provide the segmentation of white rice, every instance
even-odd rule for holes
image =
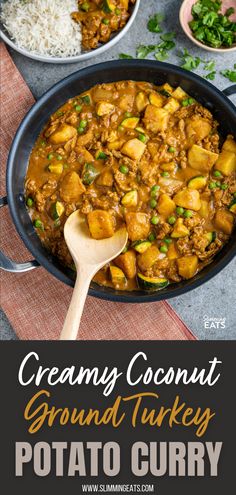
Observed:
[[[19,47],[23,48],[40,55],[48,55],[58,57],[67,57],[77,55],[81,53],[81,42],[82,38],[81,34],[80,25],[73,21],[70,14],[78,9],[78,5],[76,0],[8,0],[2,3],[2,10],[1,19],[9,34]]]

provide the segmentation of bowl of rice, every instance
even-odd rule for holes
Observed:
[[[140,0],[133,0],[130,9],[130,16],[123,28],[112,34],[109,40],[105,43],[99,43],[97,48],[89,50],[83,50],[82,30],[80,24],[73,20],[71,14],[78,10],[78,0],[5,0],[1,2],[0,26],[1,24],[0,34],[3,41],[18,52],[25,56],[42,62],[51,63],[72,63],[82,61],[99,55],[115,45],[128,31],[135,19],[140,4]]]

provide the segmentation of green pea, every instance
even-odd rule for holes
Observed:
[[[168,223],[171,225],[173,225],[176,221],[176,217],[174,216],[170,216],[168,219]]]
[[[217,170],[216,169],[213,173],[214,177],[221,178],[222,176],[221,172]]]
[[[42,222],[40,221],[42,220],[36,219],[35,218],[34,223],[35,228],[42,230],[44,230],[44,227]]]
[[[191,218],[193,216],[193,212],[190,210],[185,210],[183,214],[184,217],[187,218]]]
[[[151,218],[151,222],[153,225],[157,225],[159,223],[160,219],[158,216],[154,216]]]
[[[178,215],[182,215],[184,212],[184,208],[182,207],[178,207],[176,208],[176,212]]]
[[[151,242],[154,242],[156,238],[156,236],[154,232],[150,233],[150,235],[148,236],[148,240]]]
[[[32,207],[34,203],[33,199],[30,197],[28,197],[26,203],[28,207]]]
[[[164,242],[167,244],[171,244],[172,243],[172,239],[168,238],[167,238],[163,240],[165,241]]]
[[[51,160],[53,157],[53,153],[49,153],[47,157],[47,159]]]
[[[88,122],[87,120],[81,120],[79,124],[79,127],[83,129],[87,126]]]
[[[109,25],[109,21],[110,23],[109,19],[106,18],[105,17],[102,21],[103,24],[108,25]]]
[[[121,165],[119,169],[122,174],[128,174],[129,172],[129,168],[126,166],[125,165]]]
[[[163,253],[167,253],[168,251],[168,247],[164,245],[161,245],[160,248],[160,252]]]
[[[166,171],[165,171],[161,173],[161,176],[164,177],[169,177],[169,173]]]
[[[138,138],[141,142],[145,143],[147,138],[146,137],[144,134],[140,134],[139,133]]]
[[[154,198],[152,199],[151,199],[150,203],[150,207],[153,208],[155,208],[157,206],[157,202]]]
[[[173,153],[176,151],[174,147],[170,146],[168,149],[168,152]]]
[[[216,184],[217,187],[221,187],[221,182],[219,181],[217,181]]]
[[[81,112],[82,108],[82,106],[81,105],[77,105],[76,104],[75,109],[78,113]]]
[[[209,185],[209,189],[211,189],[211,190],[216,188],[217,186],[216,187],[216,182],[210,182]]]
[[[121,10],[118,8],[115,9],[115,14],[118,15],[122,14],[121,13]]]
[[[132,113],[127,111],[128,112],[125,112],[124,116],[125,118],[129,118],[132,117]]]
[[[88,12],[90,6],[88,2],[85,2],[80,6],[83,11]]]
[[[224,183],[221,185],[221,189],[223,190],[227,190],[228,189],[228,185]]]
[[[56,159],[57,157],[57,160],[61,161],[63,159],[61,155],[57,155]]]
[[[154,185],[151,189],[151,197],[154,197],[155,198],[160,188],[160,186],[156,185]]]

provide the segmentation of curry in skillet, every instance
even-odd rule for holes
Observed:
[[[52,116],[36,142],[31,154],[25,185],[26,202],[34,225],[45,247],[59,259],[63,265],[73,268],[73,262],[63,237],[64,222],[72,212],[78,209],[86,216],[91,236],[96,239],[110,237],[121,224],[126,223],[129,239],[127,246],[123,253],[96,275],[95,279],[99,284],[112,286],[117,289],[130,290],[138,287],[148,290],[157,290],[171,283],[191,278],[212,260],[229,238],[234,228],[236,209],[236,142],[230,134],[223,143],[217,130],[218,125],[209,111],[188,95],[178,86],[175,90],[168,83],[158,87],[146,82],[121,81],[116,83],[97,85],[87,92],[69,100]]]

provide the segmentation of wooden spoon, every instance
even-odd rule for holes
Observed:
[[[77,336],[81,318],[90,283],[95,274],[105,265],[121,253],[127,243],[128,235],[125,227],[120,228],[112,237],[101,240],[96,240],[91,238],[85,218],[78,210],[70,215],[65,224],[64,231],[64,236],[69,250],[76,266],[77,276],[75,285],[70,305],[59,340],[75,340]]]

